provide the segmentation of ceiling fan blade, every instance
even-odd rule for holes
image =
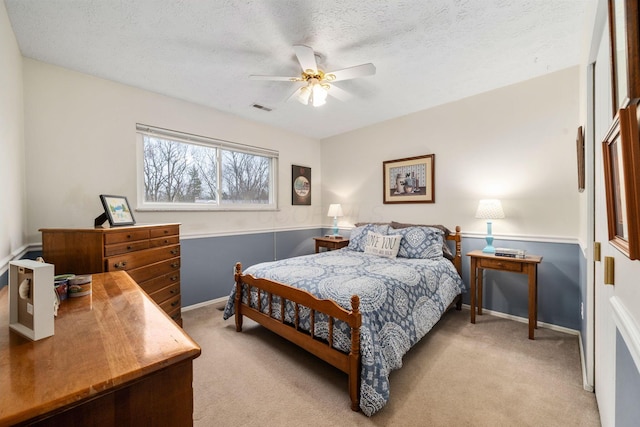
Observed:
[[[317,65],[315,55],[313,49],[307,46],[303,45],[294,45],[293,48],[297,58],[304,72],[310,71],[311,74],[317,74]]]
[[[325,73],[325,79],[331,82],[335,81],[339,81],[372,75],[376,74],[376,67],[371,63],[345,68],[343,69]],[[335,78],[331,78],[330,76],[335,76]]]
[[[341,101],[345,102],[349,100],[353,97],[350,93],[332,84],[329,89],[327,93]]]
[[[301,77],[291,77],[277,76],[255,75],[251,75],[250,74],[249,79],[254,80],[259,80],[280,81],[299,81]]]
[[[287,98],[285,102],[289,102],[289,101],[297,99],[300,94],[301,91],[303,86],[298,88],[288,97]]]

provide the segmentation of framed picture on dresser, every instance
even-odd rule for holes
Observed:
[[[100,195],[100,199],[102,203],[104,210],[110,225],[113,226],[135,225],[135,220],[129,204],[127,198],[123,196],[107,195]]]

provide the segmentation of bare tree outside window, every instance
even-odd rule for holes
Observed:
[[[269,168],[270,162],[268,158],[244,153],[222,150],[222,168],[223,186],[222,203],[269,203]]]
[[[256,204],[263,205],[272,203],[271,182],[273,158],[254,154],[198,144],[194,144],[142,134],[143,148],[144,203],[181,204],[198,204],[221,205],[240,204],[247,205]]]

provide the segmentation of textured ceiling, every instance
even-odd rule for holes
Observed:
[[[226,112],[316,138],[327,137],[577,65],[581,58],[587,8],[593,0],[376,0],[368,1],[336,0],[314,1],[280,0],[5,0],[12,27],[24,56],[222,110]],[[295,83],[248,80],[250,74],[296,76],[301,71],[291,47],[296,44],[310,45],[321,57],[319,68],[329,71],[371,62],[377,67],[376,75],[335,84],[355,96],[346,103],[331,97],[323,107],[315,108],[286,100],[297,87]],[[271,113],[251,107],[256,103],[272,108]]]

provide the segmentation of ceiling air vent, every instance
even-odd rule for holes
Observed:
[[[272,111],[272,108],[271,108],[258,104],[255,103],[251,106],[257,109],[263,110],[268,112]]]

